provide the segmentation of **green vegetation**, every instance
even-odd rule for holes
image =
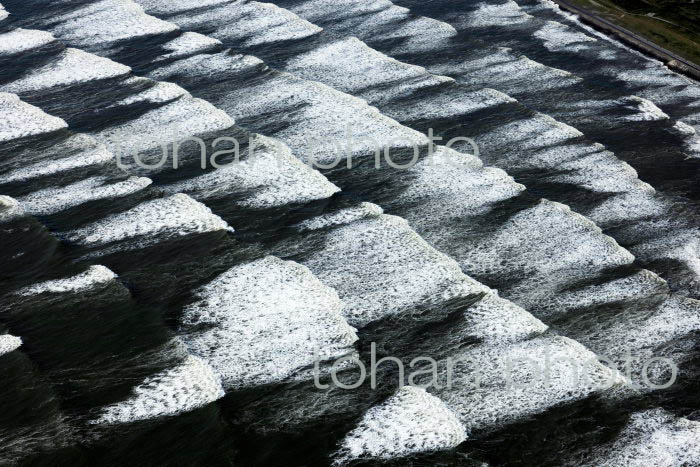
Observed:
[[[568,0],[571,2],[613,23],[630,30],[668,50],[695,63],[700,65],[700,0]]]

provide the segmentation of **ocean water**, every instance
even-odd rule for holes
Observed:
[[[0,235],[3,241],[0,293],[0,369],[6,382],[0,401],[0,463],[26,465],[612,465],[699,465],[698,331],[700,323],[700,223],[697,182],[700,153],[700,85],[581,24],[548,1],[494,1],[278,0],[270,3],[236,0],[3,0],[0,12]],[[313,380],[329,385],[335,359],[354,357],[368,363],[374,353],[408,362],[420,357],[467,361],[453,370],[435,369],[436,379],[451,378],[454,384],[399,388],[396,364],[380,365],[376,387],[318,389]],[[644,363],[655,356],[673,360],[677,379],[669,389],[643,383]],[[552,359],[547,380],[537,381],[528,368],[506,369],[527,386],[513,388],[503,378],[505,361]],[[232,165],[201,167],[200,146],[225,150],[218,163],[231,162],[234,136],[242,157]],[[164,144],[183,140],[177,165],[158,165]],[[349,128],[357,139],[342,164],[329,166]],[[363,374],[357,363],[339,365],[339,379],[349,385]],[[375,164],[375,150],[386,145],[402,168]],[[667,381],[668,369],[650,365],[651,381]],[[452,137],[471,137],[480,152],[464,142],[445,145]],[[442,138],[431,155],[427,130]],[[433,374],[424,361],[418,384]],[[629,356],[633,370],[621,371]]]

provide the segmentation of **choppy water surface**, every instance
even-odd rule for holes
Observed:
[[[35,465],[699,465],[698,332],[700,325],[700,221],[697,182],[700,153],[700,85],[582,25],[548,1],[495,1],[282,0],[266,3],[232,0],[4,0],[0,15],[0,235],[3,241],[0,316],[0,371],[5,382],[0,400],[0,462]],[[369,363],[373,351],[408,362],[417,357],[468,362],[449,370],[441,365],[434,375],[453,384],[399,388],[396,364],[380,365],[376,387],[316,389],[313,368],[318,355],[321,384],[331,383],[329,364],[350,355]],[[551,360],[547,377],[537,381],[526,367],[509,368],[527,387],[511,387],[503,379],[499,361]],[[201,166],[199,140],[208,148],[232,149],[232,137],[240,144],[241,161],[229,166]],[[309,145],[309,141],[343,142],[349,127],[357,139],[347,163],[332,166],[329,145]],[[176,167],[158,164],[162,143],[185,140]],[[653,383],[669,380],[669,369],[642,366],[653,357],[673,360],[678,369],[675,384],[663,390]],[[397,164],[415,161],[402,169],[375,162],[375,146],[389,146]],[[340,381],[353,382],[362,374],[355,364],[341,366]],[[428,130],[442,138],[429,155]],[[471,137],[480,153],[464,140],[447,147],[452,137]],[[631,372],[616,371],[630,359]],[[134,152],[148,165],[134,164]],[[231,162],[230,150],[218,162]]]

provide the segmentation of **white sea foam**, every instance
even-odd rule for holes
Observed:
[[[222,379],[225,388],[252,386],[282,381],[304,367],[313,366],[315,350],[320,360],[336,359],[353,352],[353,344],[357,339],[353,328],[348,325],[341,313],[343,306],[335,291],[320,283],[305,266],[273,257],[268,257],[229,269],[194,294],[198,300],[184,309],[183,320],[185,324],[208,325],[208,329],[187,334],[183,338],[191,352],[207,361]]]
[[[273,73],[266,79],[253,81],[246,87],[229,87],[224,94],[219,91],[215,105],[241,120],[259,118],[262,113],[284,114],[286,124],[270,135],[287,143],[296,156],[309,163],[328,164],[344,159],[348,153],[354,156],[373,154],[379,149],[409,148],[413,145],[424,145],[429,142],[425,136],[404,126],[380,113],[376,108],[368,106],[364,100],[345,94],[318,82],[304,80],[287,73]],[[217,54],[206,58],[192,57],[160,69],[150,76],[159,79],[169,79],[171,73],[185,73],[211,81],[211,75],[228,76],[233,71],[260,65],[260,61],[251,57]],[[354,144],[349,150],[343,142],[348,140],[348,129]]]
[[[576,32],[571,28],[558,22],[548,21],[543,27],[534,33],[534,36],[543,41],[546,48],[551,51],[560,51],[564,50],[569,51],[578,52],[589,49],[588,43],[596,42],[596,39],[584,33]]]
[[[8,334],[0,335],[0,356],[13,351],[20,347],[22,344],[22,339],[18,337]]]
[[[251,208],[267,208],[328,198],[340,190],[319,173],[303,163],[293,155],[288,147],[282,143],[260,135],[254,135],[250,140],[255,146],[254,156],[202,175],[163,187],[170,192],[185,192],[198,199],[227,197],[240,206]],[[239,197],[231,196],[236,193],[240,193]]]
[[[431,75],[422,67],[405,64],[387,56],[371,48],[356,38],[351,37],[324,44],[320,47],[294,57],[285,64],[285,70],[303,78],[316,80],[345,92],[356,94],[371,86],[379,86],[389,84],[393,84],[392,88],[410,85],[414,87],[422,87],[455,81],[448,77]],[[404,85],[399,81],[412,81]],[[380,92],[388,92],[385,88]],[[392,89],[392,93],[397,92]]]
[[[68,48],[61,54],[57,60],[34,70],[22,77],[0,87],[4,91],[19,93],[48,89],[60,86],[66,86],[98,80],[121,76],[125,76],[131,72],[130,68],[108,59],[84,52],[76,49]]]
[[[453,26],[435,19],[412,15],[409,9],[397,6],[386,0],[353,0],[345,2],[342,9],[337,8],[337,4],[330,0],[310,0],[294,6],[292,10],[301,16],[313,22],[320,20],[335,22],[347,35],[356,35],[361,38],[369,36],[377,40],[401,39],[405,40],[396,50],[409,50],[414,51],[438,49],[447,44],[457,33]]]
[[[15,292],[17,295],[26,296],[38,295],[44,293],[53,293],[57,294],[78,293],[86,292],[112,282],[117,278],[116,274],[104,266],[100,265],[94,265],[89,267],[86,271],[75,276],[63,279],[51,280],[35,284],[21,289]]]
[[[599,284],[589,285],[559,292],[546,304],[544,315],[553,314],[560,314],[566,311],[579,310],[619,302],[624,302],[651,296],[657,294],[664,294],[668,292],[667,283],[651,271],[642,270],[631,275]],[[628,326],[627,320],[619,320],[621,326]]]
[[[94,140],[86,135],[76,135],[71,137],[72,144],[79,147],[84,144],[92,147],[84,152],[57,159],[43,160],[33,163],[25,165],[9,171],[0,177],[0,183],[8,183],[28,180],[54,174],[65,172],[78,168],[107,163],[114,158],[113,154],[106,150],[105,146],[99,145],[94,148]],[[65,149],[69,151],[70,147]]]
[[[152,15],[168,15],[186,12],[195,8],[213,7],[219,5],[229,3],[236,3],[240,0],[198,0],[195,5],[191,0],[135,0],[146,12]]]
[[[8,141],[24,137],[48,133],[62,129],[68,126],[65,121],[57,117],[48,115],[38,108],[21,101],[17,95],[0,92],[0,106],[3,110],[3,117],[0,121],[0,141]]]
[[[19,28],[0,35],[0,55],[19,54],[30,50],[35,49],[55,41],[55,38],[49,33],[42,31],[23,29]]]
[[[508,26],[522,24],[532,19],[532,17],[522,11],[517,3],[511,0],[508,0],[503,3],[498,4],[480,3],[475,11],[471,12],[467,18],[459,23],[461,28],[468,27],[479,27]]]
[[[613,442],[599,448],[595,448],[592,456],[586,462],[574,461],[570,465],[577,465],[585,467],[645,467],[651,465],[658,467],[690,466],[697,465],[697,461],[700,457],[700,423],[683,418],[678,418],[660,408],[633,414],[626,426]]]
[[[355,459],[387,459],[398,458],[420,453],[450,449],[457,446],[467,438],[465,429],[452,411],[446,407],[444,403],[421,388],[406,386],[382,403],[369,409],[354,429],[345,436],[335,459],[335,464],[340,465]]]
[[[502,170],[493,168],[483,168],[480,160],[472,155],[467,155],[438,145],[432,157],[421,161],[409,170],[417,176],[399,196],[397,205],[412,205],[411,212],[402,213],[410,222],[421,230],[438,224],[438,220],[451,220],[467,215],[474,215],[489,209],[492,204],[516,196],[526,189],[523,185],[518,184]]]
[[[346,224],[368,217],[375,217],[383,214],[383,210],[378,206],[374,204],[366,202],[361,202],[358,206],[350,208],[343,209],[337,212],[329,214],[324,214],[304,221],[297,225],[297,228],[302,231],[313,230],[318,230],[329,227]]]
[[[221,42],[213,38],[192,32],[184,32],[183,34],[163,45],[163,48],[170,52],[162,57],[164,59],[170,59],[179,58],[204,52],[211,50],[221,45]]]
[[[182,16],[168,19],[185,28],[190,28],[195,25],[203,24],[214,28],[208,34],[213,37],[233,46],[241,45],[246,46],[251,46],[303,38],[319,33],[322,29],[302,19],[293,13],[270,3],[254,2],[238,2],[218,5],[214,7],[197,12],[189,12]]]
[[[176,194],[169,197],[147,201],[130,210],[117,214],[112,215],[81,228],[67,233],[66,237],[69,241],[88,246],[102,245],[107,243],[131,239],[138,240],[136,245],[140,247],[160,242],[168,238],[173,238],[190,234],[224,230],[232,231],[228,224],[219,217],[213,214],[209,208],[187,196],[183,194]]]
[[[512,53],[511,49],[503,48],[498,48],[496,52],[477,59],[469,60],[462,59],[442,64],[431,66],[430,71],[453,76],[457,74],[461,76],[461,80],[470,83],[479,83],[483,86],[520,89],[524,86],[535,87],[540,90],[551,90],[569,87],[583,80],[564,70],[548,67],[523,56],[518,56]]]
[[[143,163],[153,164],[159,161],[163,155],[160,145],[187,140],[188,136],[205,134],[227,129],[234,125],[234,121],[225,113],[204,100],[184,96],[174,101],[144,113],[129,121],[108,127],[93,135],[102,142],[116,155],[122,158],[121,163],[131,167],[135,170],[134,156],[150,149],[158,149],[157,159],[153,161],[145,157]],[[172,167],[173,159],[171,153],[163,165]]]
[[[464,317],[465,323],[464,328],[469,336],[476,337],[484,341],[502,344],[510,342],[515,342],[544,333],[548,329],[546,325],[529,313],[513,303],[498,296],[498,291],[492,290],[465,312]]]
[[[579,400],[614,385],[620,385],[625,383],[620,374],[600,364],[594,354],[570,339],[558,336],[536,338],[503,346],[483,345],[459,352],[451,356],[454,362],[464,362],[455,365],[451,379],[452,385],[444,385],[440,388],[429,388],[430,392],[441,399],[449,408],[455,412],[469,433],[473,430],[494,430],[506,424],[537,414],[561,403]],[[445,377],[446,368],[439,368],[438,378]],[[548,372],[543,372],[543,368],[548,362]]]
[[[179,29],[174,25],[145,14],[140,6],[130,0],[99,0],[92,3],[84,3],[52,18],[51,25],[51,32],[62,40],[83,48],[91,48],[111,44],[118,41],[172,32]]]
[[[462,118],[467,114],[488,108],[508,103],[516,102],[516,100],[505,94],[495,90],[486,88],[476,91],[468,91],[460,86],[450,88],[444,92],[439,93],[415,102],[410,105],[401,102],[385,105],[383,111],[399,121],[433,120]]]
[[[498,275],[503,281],[510,277],[513,284],[508,286],[507,297],[528,309],[544,308],[553,297],[553,292],[596,274],[605,269],[629,264],[634,261],[634,256],[618,245],[614,239],[602,234],[601,229],[588,219],[571,211],[567,206],[542,199],[538,205],[518,212],[492,233],[473,240],[468,237],[463,237],[460,244],[454,244],[449,237],[437,231],[429,239],[441,249],[448,251],[457,258],[465,271],[477,276]]]
[[[124,106],[147,103],[150,104],[163,104],[177,99],[184,96],[191,97],[191,95],[183,88],[173,83],[160,81],[155,83],[150,82],[153,86],[140,93],[130,95],[126,98],[116,102],[113,106]],[[124,85],[130,85],[135,87],[143,83],[149,82],[149,80],[138,77],[131,77],[125,81]]]
[[[190,356],[185,359],[183,363],[171,369],[149,377],[133,389],[133,395],[127,400],[103,408],[102,415],[91,423],[96,424],[110,424],[127,423],[166,416],[170,416],[200,408],[219,399],[225,395],[219,379],[211,368],[203,361],[196,357]]]
[[[696,128],[681,121],[677,121],[672,128],[675,133],[685,138],[685,146],[691,157],[700,158],[700,135],[698,135]]]
[[[697,132],[695,128],[681,121],[676,121],[674,124],[673,128],[680,134],[686,136],[692,136],[696,134]]]
[[[205,54],[197,54],[157,68],[150,71],[147,75],[150,79],[163,80],[173,79],[173,74],[181,79],[192,80],[201,79],[207,82],[211,77],[222,73],[227,74],[237,72],[244,72],[255,67],[267,68],[259,58],[248,55],[234,54],[229,50],[224,52]]]
[[[1,4],[0,7],[0,21],[2,21],[6,19],[9,15],[9,14]]]
[[[609,357],[622,369],[624,358],[631,358],[630,371],[635,382],[645,387],[640,376],[644,364],[654,357],[664,356],[672,359],[676,365],[682,363],[686,350],[673,345],[674,341],[692,334],[700,328],[700,301],[672,295],[667,295],[662,305],[639,305],[635,308],[616,313],[610,316],[585,317],[577,324],[578,328],[575,333],[576,339],[583,344],[602,355]],[[664,372],[669,372],[669,367],[664,363],[657,365],[650,365],[647,374],[650,381],[662,384],[669,380],[669,376],[664,377]],[[655,289],[640,290],[641,286],[648,284],[649,280],[638,280],[636,284],[632,283],[629,291],[639,289],[641,293],[634,298],[640,298],[653,293],[669,293],[657,284]],[[625,284],[620,283],[618,291]],[[607,292],[601,287],[603,293]]]
[[[337,227],[327,235],[323,249],[304,262],[325,284],[337,290],[346,307],[343,313],[350,324],[359,327],[384,317],[403,314],[409,319],[408,312],[420,304],[437,304],[454,297],[465,296],[488,292],[488,288],[464,275],[454,261],[431,247],[409,227],[405,220],[393,216],[382,215],[365,218]]]
[[[653,121],[670,119],[670,117],[660,109],[652,102],[646,99],[635,96],[625,98],[621,99],[621,104],[629,109],[636,110],[637,113],[625,117],[623,120],[630,121]]]
[[[476,139],[483,147],[498,148],[503,145],[507,145],[511,149],[529,150],[551,146],[560,145],[565,141],[579,137],[583,135],[579,130],[560,122],[547,115],[538,114],[529,118],[507,123]]]
[[[0,223],[8,222],[25,215],[25,213],[21,205],[14,199],[8,196],[0,195]]]
[[[641,261],[652,261],[660,259],[671,259],[683,264],[684,268],[691,272],[696,278],[700,277],[700,237],[696,229],[680,229],[676,226],[674,221],[669,219],[665,219],[660,222],[652,223],[653,228],[666,230],[668,234],[662,237],[651,240],[635,246],[635,254],[638,255]]]
[[[403,148],[429,143],[425,135],[410,129],[385,116],[362,100],[337,91],[325,85],[311,81],[302,80],[286,73],[282,73],[267,81],[231,93],[226,101],[219,103],[231,113],[243,117],[254,117],[266,112],[278,112],[287,114],[287,126],[273,135],[289,145],[294,153],[308,162],[327,164],[343,159],[348,152],[354,156],[372,154],[379,148]],[[349,127],[354,144],[350,151],[346,151],[343,142],[347,140]]]
[[[24,207],[26,212],[33,215],[48,215],[80,205],[90,201],[106,199],[114,199],[132,194],[147,187],[153,182],[149,179],[142,177],[132,177],[116,183],[106,183],[106,179],[102,177],[92,177],[81,181],[58,187],[45,188],[31,193],[18,199]]]

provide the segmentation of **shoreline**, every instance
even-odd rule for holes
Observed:
[[[570,3],[564,0],[553,0],[562,10],[574,14],[584,23],[602,32],[612,36],[627,45],[656,59],[661,61],[671,69],[696,80],[700,81],[700,66],[687,59],[681,57],[674,53],[669,51],[647,39],[642,37],[636,33],[600,17],[591,12]]]

